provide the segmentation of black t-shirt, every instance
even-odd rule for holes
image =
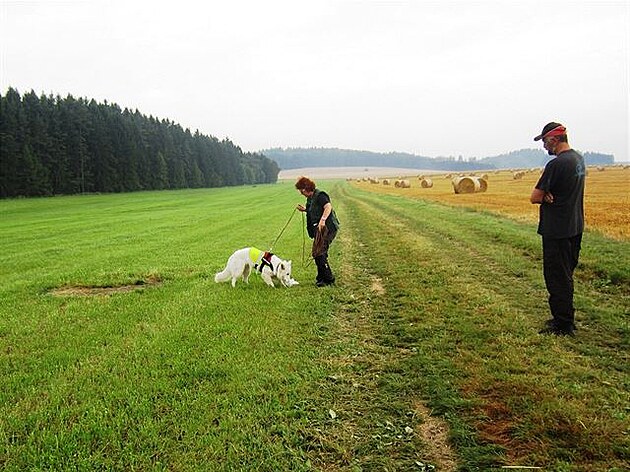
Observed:
[[[547,203],[543,202],[540,206],[540,213],[538,229],[538,233],[545,237],[552,239],[569,238],[582,233],[584,228],[584,218],[583,201],[585,177],[585,167],[583,157],[572,149],[563,152],[548,162],[535,188],[552,194],[554,198],[554,203]]]

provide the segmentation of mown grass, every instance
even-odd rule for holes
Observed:
[[[271,290],[253,275],[248,286],[215,285],[213,275],[235,249],[251,245],[263,248],[277,236],[300,198],[290,184],[240,188],[0,201],[2,253],[0,257],[0,467],[9,470],[426,470],[493,470],[505,465],[526,465],[561,471],[624,470],[630,460],[629,362],[630,245],[587,232],[576,284],[578,335],[573,339],[543,337],[536,333],[546,317],[546,295],[541,273],[540,242],[533,225],[488,214],[393,196],[376,195],[336,182],[323,185],[331,193],[343,226],[330,258],[339,278],[336,288],[316,289],[312,284],[314,268],[301,266],[302,232],[300,215],[295,217],[274,249],[280,256],[293,259],[298,288]],[[137,285],[138,290],[104,296],[52,296],[49,290],[60,287],[130,285],[157,280],[157,285]]]
[[[630,279],[629,244],[608,240],[592,233],[585,236],[582,263],[577,272],[578,337],[571,339],[540,336],[536,333],[548,316],[541,267],[540,242],[533,226],[478,212],[393,196],[384,196],[345,187],[337,198],[345,210],[345,216],[359,249],[354,262],[382,281],[386,295],[370,297],[369,305],[380,334],[378,343],[394,351],[381,366],[380,387],[382,404],[393,404],[408,395],[405,405],[394,415],[401,421],[415,398],[427,403],[435,414],[446,418],[451,427],[451,442],[459,454],[461,470],[487,470],[504,465],[540,466],[548,470],[624,470],[630,458],[628,394],[630,383],[628,364]]]
[[[209,190],[4,201],[1,205],[3,242],[0,305],[0,439],[0,467],[4,470],[161,470],[302,470],[308,467],[299,438],[304,379],[323,375],[315,361],[318,341],[329,325],[332,302],[307,283],[292,290],[270,290],[254,275],[247,286],[215,285],[213,277],[234,250],[249,245],[264,247],[273,240],[294,209],[288,202],[300,201],[286,185],[219,190]],[[133,283],[147,279],[159,279],[161,284],[141,286],[135,292],[99,297],[52,297],[49,289],[65,286],[107,286]],[[276,246],[287,258],[301,255],[299,217]],[[303,279],[306,272],[296,260],[296,277]]]

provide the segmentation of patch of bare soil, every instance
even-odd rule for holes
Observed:
[[[383,295],[386,293],[382,283],[382,280],[378,277],[373,275],[370,290],[376,294],[379,295]]]
[[[447,472],[455,471],[457,467],[456,457],[451,448],[448,442],[448,426],[444,420],[431,415],[429,410],[422,402],[417,402],[414,406],[415,414],[423,421],[418,427],[420,436],[428,449],[429,456],[434,462],[437,470]]]
[[[145,279],[137,281],[132,284],[127,284],[115,286],[94,286],[72,285],[55,288],[50,290],[49,293],[54,296],[63,297],[102,296],[106,296],[114,294],[132,292],[140,290],[148,286],[153,286],[161,284],[161,278],[157,276],[150,276]]]

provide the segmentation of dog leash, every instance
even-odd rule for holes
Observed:
[[[306,236],[305,215],[303,211],[302,213],[302,267],[308,267],[312,263],[312,259],[309,259],[307,263],[306,261],[305,254],[306,240]]]
[[[273,248],[282,235],[283,233],[286,229],[291,221],[297,210],[295,207],[289,218],[287,222],[282,229],[279,234],[270,246],[268,252],[271,253]]]

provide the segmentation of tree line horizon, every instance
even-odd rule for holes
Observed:
[[[349,167],[356,166],[401,168],[467,172],[479,170],[495,170],[499,169],[543,167],[554,156],[549,156],[546,151],[539,149],[521,149],[498,155],[480,158],[446,157],[430,157],[401,152],[377,152],[335,148],[313,147],[305,148],[292,147],[288,148],[273,148],[261,150],[261,153],[277,162],[280,168],[285,170],[309,167]],[[587,165],[614,165],[614,155],[593,152],[582,152]]]
[[[108,193],[186,188],[204,188],[252,184],[275,183],[279,172],[277,163],[261,154],[245,152],[227,138],[222,140],[185,129],[170,120],[148,117],[137,110],[121,109],[118,105],[81,98],[38,95],[32,90],[22,96],[16,89],[10,87],[5,95],[0,95],[0,198],[24,196],[44,196],[101,192]]]
[[[497,156],[468,160],[440,157],[434,158],[399,152],[383,153],[332,148],[272,148],[253,153],[246,152],[227,138],[222,140],[186,129],[168,119],[160,119],[107,102],[100,103],[92,99],[43,95],[39,96],[32,90],[22,95],[11,86],[5,95],[0,94],[0,198],[92,193],[109,193],[186,188],[205,188],[277,182],[279,170],[313,167],[375,166],[462,171],[516,167],[541,167],[551,158],[541,149],[524,149]],[[587,152],[583,154],[588,165],[606,165],[614,163],[614,155]]]

